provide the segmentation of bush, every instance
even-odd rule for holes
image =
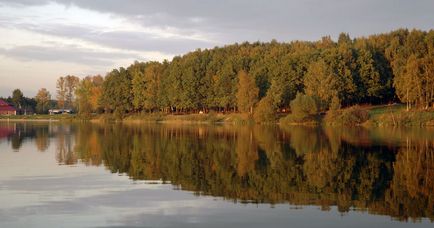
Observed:
[[[338,96],[334,95],[336,96],[333,96],[333,97],[330,104],[329,110],[334,111],[336,111],[340,109],[341,108],[340,99],[339,100]]]
[[[272,101],[271,97],[267,96],[260,100],[260,101],[254,111],[254,113],[253,117],[256,123],[274,122],[275,120],[275,114],[274,110],[275,108]]]
[[[290,104],[292,113],[279,120],[281,124],[292,124],[313,125],[317,125],[319,122],[319,118],[318,114],[319,110],[319,103],[317,99],[313,97],[301,93],[297,93],[296,97]]]
[[[318,100],[313,97],[301,93],[297,93],[296,98],[290,103],[291,109],[292,114],[299,117],[307,117],[312,115],[316,115],[318,113],[319,109]]]
[[[360,107],[360,106],[356,105],[346,109],[337,111],[329,111],[325,119],[327,124],[336,125],[343,125],[350,126],[359,125],[365,122],[369,119],[369,114],[367,110]]]

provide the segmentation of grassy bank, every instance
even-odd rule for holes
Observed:
[[[365,123],[366,125],[385,126],[434,126],[434,110],[430,109],[426,110],[418,109],[420,110],[415,109],[407,111],[404,105],[394,105],[392,106],[385,106],[375,107],[369,110],[369,120]]]
[[[87,117],[82,117],[74,114],[62,115],[22,115],[0,116],[0,121],[80,121],[103,122],[120,122],[139,123],[143,122],[150,123],[152,122],[157,123],[220,123],[245,124],[254,123],[250,115],[247,114],[237,113],[224,114],[211,112],[206,114],[184,114],[180,115],[160,113],[140,113],[128,114],[122,119],[117,118],[114,114],[97,114]]]
[[[405,105],[396,104],[394,105],[370,106],[355,106],[330,112],[322,115],[315,115],[299,116],[292,114],[282,116],[282,114],[275,116],[279,119],[278,123],[282,125],[324,125],[347,126],[355,126],[360,125],[368,127],[371,126],[434,126],[434,110],[415,110],[406,111]],[[128,114],[121,120],[117,119],[113,114],[105,114],[93,115],[87,118],[83,118],[74,114],[70,115],[28,115],[6,116],[0,116],[0,121],[64,121],[68,122],[79,121],[106,122],[150,123],[186,123],[190,124],[195,123],[204,124],[251,124],[255,123],[251,115],[240,113],[233,113],[225,114],[212,112],[204,114],[186,114],[180,115],[160,113],[142,113]]]
[[[421,127],[428,126],[434,126],[434,110],[432,109],[425,110],[419,109],[415,109],[408,111],[406,110],[405,105],[399,104],[392,105],[366,106],[358,106],[358,105],[334,111],[330,111],[323,115],[313,115],[300,117],[294,114],[290,114],[280,119],[280,124],[285,125],[320,125],[343,126],[363,126],[367,127],[372,126],[417,126]]]
[[[125,122],[138,122],[136,123],[144,122],[167,123],[220,123],[241,124],[245,124],[252,123],[253,121],[250,116],[246,114],[236,113],[224,114],[211,112],[206,114],[187,114],[183,115],[165,114],[160,113],[144,114],[132,114],[125,117],[122,121]]]
[[[354,126],[358,125],[369,126],[417,126],[421,127],[428,126],[434,126],[434,110],[415,109],[407,111],[405,105],[399,104],[392,105],[370,106],[355,106],[337,111],[328,113],[323,120],[324,125],[339,125]]]
[[[10,115],[8,116],[4,115],[0,115],[0,121],[66,121],[81,120],[75,115],[69,115],[71,114],[65,115],[48,115],[36,114],[34,115]]]

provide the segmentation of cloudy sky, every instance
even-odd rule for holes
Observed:
[[[347,32],[352,37],[384,32],[399,28],[416,28],[425,30],[434,29],[434,1],[430,0],[285,0],[156,0],[34,0],[0,0],[0,96],[9,96],[14,88],[21,88],[26,96],[33,97],[41,87],[48,88],[54,96],[56,79],[60,76],[71,74],[82,77],[93,74],[104,74],[111,69],[122,66],[127,66],[135,60],[141,61],[170,59],[174,56],[199,48],[210,48],[243,41],[268,41],[274,38],[279,41],[304,40],[317,40],[326,35],[331,35],[335,39],[340,32]]]

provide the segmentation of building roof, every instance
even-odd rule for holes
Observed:
[[[1,99],[0,100],[0,106],[10,106],[8,103]]]
[[[16,109],[12,106],[6,102],[0,99],[0,111],[16,111]]]

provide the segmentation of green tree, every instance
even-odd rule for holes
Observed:
[[[144,75],[145,85],[145,91],[144,89],[143,94],[145,97],[144,108],[152,111],[159,108],[159,96],[160,92],[159,91],[161,88],[161,79],[163,72],[163,67],[160,63],[156,62],[152,62],[148,64],[148,65],[145,69]]]
[[[22,109],[24,105],[25,100],[22,91],[19,89],[15,89],[12,93],[12,101],[15,107],[19,109]]]
[[[300,93],[298,93],[295,98],[290,104],[291,108],[291,112],[295,115],[300,117],[304,117],[318,114],[319,108],[318,102],[314,97]]]
[[[324,110],[328,108],[332,98],[338,91],[337,84],[337,77],[329,68],[324,61],[320,60],[320,61],[315,62],[310,65],[304,79],[305,91],[306,95],[313,97],[317,97],[320,102],[320,109]]]
[[[269,95],[272,100],[274,106],[279,107],[283,107],[288,106],[291,99],[295,96],[294,92],[297,91],[297,85],[295,84],[297,80],[296,72],[292,70],[288,70],[290,71],[286,74],[277,76],[272,79],[271,80],[271,85],[268,91],[267,90],[267,95],[268,97]]]
[[[131,83],[132,96],[133,96],[132,102],[134,109],[139,110],[140,110],[144,109],[144,105],[146,98],[144,91],[145,91],[147,84],[146,86],[146,81],[144,76],[144,72],[146,67],[146,63],[140,63],[136,61],[136,62],[129,67],[127,69],[132,78]]]
[[[391,89],[387,88],[387,84],[382,80],[381,75],[376,66],[377,65],[373,57],[373,53],[366,49],[360,49],[359,52],[357,61],[358,67],[358,72],[360,79],[361,83],[358,88],[359,92],[359,96],[368,98],[368,100],[380,99],[384,97],[386,89]]]
[[[214,96],[213,100],[214,100],[213,104],[217,107],[227,109],[230,107],[234,107],[236,102],[236,97],[234,92],[237,88],[236,79],[236,73],[233,68],[232,64],[228,61],[223,64],[218,71],[212,78],[212,86],[210,90],[213,92]]]
[[[102,91],[101,104],[105,111],[110,113],[113,112],[117,118],[123,118],[125,114],[131,110],[133,106],[132,103],[131,80],[131,76],[122,66],[119,70],[115,69],[108,73],[106,77],[102,86]]]

